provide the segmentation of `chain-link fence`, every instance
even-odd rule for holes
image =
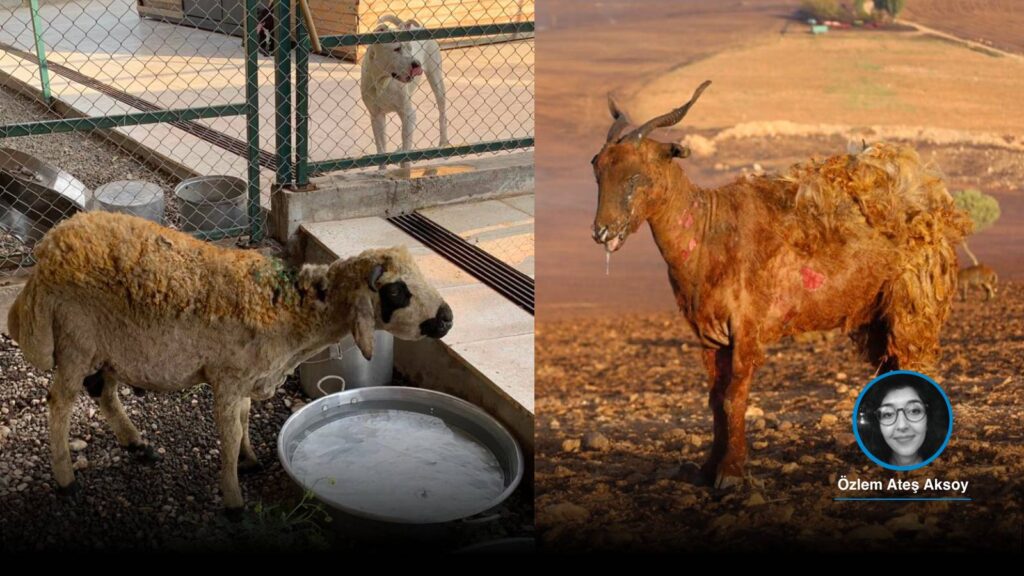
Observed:
[[[304,188],[314,176],[337,170],[366,169],[372,171],[392,165],[408,166],[418,161],[492,154],[534,146],[534,4],[532,0],[421,0],[414,2],[344,2],[308,0],[311,18],[296,18],[295,57],[295,173],[282,172],[278,177]],[[473,245],[532,278],[534,257],[533,210],[532,195],[503,201],[422,211],[424,215]],[[427,168],[410,167],[409,176],[445,173],[436,163]],[[287,134],[289,117],[278,115],[278,134]],[[279,60],[290,48],[277,46]]]
[[[258,150],[255,138],[257,60],[255,44],[248,52],[236,34],[244,32],[246,1],[253,13],[248,26],[255,31],[257,0],[230,0],[232,20],[215,21],[204,19],[204,30],[189,16],[194,3],[159,0],[0,0],[0,274],[9,274],[31,264],[30,249],[57,222],[82,210],[106,210],[132,213],[210,239],[245,235],[258,239],[263,231],[259,197]]]
[[[126,210],[207,238],[260,236],[272,186],[305,187],[314,176],[337,170],[360,169],[376,172],[378,167],[456,156],[489,154],[533,146],[533,2],[524,0],[419,0],[415,1],[253,0],[0,0],[0,275],[30,265],[30,248],[54,223],[80,210]],[[527,251],[523,237],[510,250]],[[532,227],[528,249],[532,261]]]
[[[524,0],[490,0],[344,3],[312,0],[312,32],[299,20],[296,47],[296,140],[299,162],[294,177],[301,187],[311,176],[331,171],[522,148],[533,146],[533,2]],[[310,54],[311,49],[333,58]]]

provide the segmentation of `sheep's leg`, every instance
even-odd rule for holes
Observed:
[[[757,343],[749,339],[738,338],[733,348],[731,378],[724,392],[722,407],[725,419],[726,435],[725,453],[718,465],[715,481],[716,488],[727,488],[742,483],[743,470],[747,456],[747,446],[745,430],[745,416],[750,385],[754,373],[762,363],[764,356],[763,351]]]
[[[49,434],[53,474],[58,486],[58,491],[65,493],[76,492],[77,487],[70,457],[69,442],[70,416],[74,403],[87,374],[75,370],[67,363],[57,365],[47,398],[49,413]]]
[[[221,475],[221,487],[225,506],[231,515],[239,515],[244,504],[238,481],[238,467],[239,452],[243,434],[241,425],[243,400],[240,396],[225,394],[221,389],[233,387],[223,385],[215,388],[214,401],[214,411],[216,423],[220,435],[222,464]]]
[[[725,391],[731,379],[732,361],[732,348],[721,348],[704,350],[703,358],[706,369],[709,374],[709,405],[713,414],[713,443],[710,455],[702,468],[702,476],[709,481],[715,481],[719,465],[726,452],[728,430],[724,408]]]
[[[242,434],[238,468],[239,472],[243,474],[255,472],[261,469],[261,465],[250,443],[249,426],[249,416],[251,405],[251,398],[244,398],[241,402],[241,419],[240,419]]]
[[[141,435],[128,417],[120,400],[116,375],[106,371],[103,375],[103,384],[98,402],[101,413],[105,418],[113,431],[120,445],[128,450],[136,461],[145,464],[151,464],[160,460],[158,453],[142,439]]]

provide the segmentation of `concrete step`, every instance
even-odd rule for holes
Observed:
[[[454,327],[443,340],[395,341],[395,366],[420,386],[453,394],[479,405],[498,417],[518,437],[526,452],[533,454],[534,375],[534,320],[532,316],[382,218],[368,217],[336,221],[301,224],[299,232],[304,238],[306,260],[310,262],[327,263],[336,259],[354,256],[367,249],[403,245],[407,246],[427,279],[436,287],[454,311]],[[530,252],[527,259],[525,242],[518,251],[522,262],[529,260],[532,273],[532,219],[526,222],[525,213],[502,203],[509,211],[503,214],[514,219],[506,222],[510,228],[529,226]],[[459,208],[465,215],[474,212],[469,206]]]

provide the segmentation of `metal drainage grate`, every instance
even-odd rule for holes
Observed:
[[[389,222],[429,247],[443,257],[493,289],[530,314],[534,315],[535,292],[533,279],[504,262],[473,245],[417,212],[389,218]]]

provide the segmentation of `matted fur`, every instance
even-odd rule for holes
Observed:
[[[55,368],[49,395],[51,446],[54,476],[61,488],[72,485],[74,477],[66,444],[71,407],[86,378],[102,377],[103,389],[99,404],[122,445],[139,450],[145,448],[140,435],[124,413],[116,394],[118,382],[157,392],[178,390],[208,382],[214,391],[215,416],[222,442],[222,488],[228,508],[243,505],[236,472],[239,455],[250,465],[256,460],[248,440],[249,398],[268,399],[300,362],[350,333],[367,359],[372,353],[374,329],[386,330],[400,338],[413,340],[423,337],[424,323],[437,322],[443,308],[450,327],[451,312],[435,289],[426,282],[406,248],[372,250],[329,265],[307,265],[296,271],[288,268],[279,260],[253,252],[220,248],[132,216],[106,213],[82,213],[56,226],[36,247],[36,268],[9,311],[9,331],[30,363],[41,369]],[[383,321],[379,288],[395,282],[405,283],[409,297]]]
[[[678,306],[704,347],[704,361],[710,377],[709,402],[714,414],[714,444],[703,471],[706,478],[724,486],[741,477],[746,454],[744,414],[753,373],[765,361],[765,346],[789,335],[840,327],[848,333],[878,370],[907,369],[930,370],[939,356],[939,336],[955,295],[957,262],[954,247],[971,229],[970,219],[956,207],[937,173],[923,165],[912,148],[878,143],[855,155],[840,155],[799,164],[782,176],[742,178],[714,190],[694,186],[674,159],[687,157],[690,151],[681,145],[651,141],[641,129],[621,137],[624,116],[612,102],[613,127],[605,144],[592,162],[600,193],[592,236],[612,252],[646,220],[666,263]],[[687,104],[644,125],[656,128],[678,123],[709,83],[704,83]]]

